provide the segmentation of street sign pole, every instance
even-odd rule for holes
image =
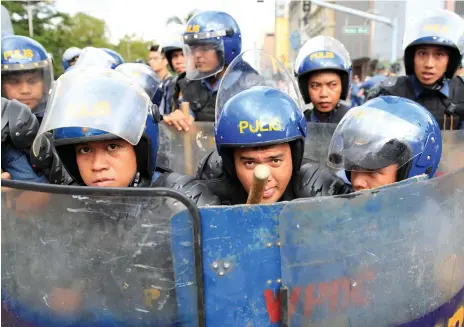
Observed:
[[[356,16],[380,22],[389,26],[392,28],[392,49],[390,61],[394,63],[396,59],[397,43],[397,17],[392,20],[386,17],[378,15],[368,13],[358,10],[352,8],[346,7],[332,3],[327,2],[323,0],[311,0],[312,4],[342,12]]]

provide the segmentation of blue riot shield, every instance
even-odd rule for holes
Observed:
[[[461,231],[464,227],[462,195],[464,191],[464,168],[458,171],[431,180],[409,181],[368,192],[363,192],[344,197],[307,199],[287,204],[280,214],[282,280],[287,290],[285,314],[287,326],[395,326],[418,319],[434,311],[454,298],[464,286],[464,237]],[[435,326],[441,321],[435,319],[434,324],[424,321],[421,326]]]
[[[464,180],[462,132],[453,132],[444,137],[443,175],[429,180],[422,176],[368,192],[358,193],[341,197],[306,199],[267,205],[201,208],[202,243],[206,326],[409,326],[461,326],[463,319],[464,289],[464,239],[462,235],[464,206],[462,199]],[[175,273],[183,275],[182,285],[192,283],[192,270],[186,264],[192,260],[190,224],[186,217],[174,216],[171,221],[172,248]],[[193,317],[187,304],[194,296],[187,287],[178,292],[179,307],[186,309],[178,313],[187,321]]]
[[[191,200],[173,190],[134,188],[119,189],[57,186],[2,180],[2,222],[1,226],[2,262],[1,269],[2,291],[2,325],[13,327],[26,326],[178,326],[185,325],[178,314],[187,308],[178,306],[176,291],[182,293],[184,286],[177,281],[183,278],[175,275],[172,264],[170,218],[174,215],[188,220],[191,233],[199,234],[199,211]],[[190,294],[189,311],[193,316],[194,326],[203,326],[204,301],[202,295],[203,285],[201,253],[198,242],[192,242],[189,248],[192,253],[192,261],[183,264],[191,268]]]

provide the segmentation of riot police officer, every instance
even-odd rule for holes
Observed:
[[[178,24],[170,24],[168,27],[166,40],[163,41],[162,45],[161,52],[165,57],[171,70],[175,72],[177,76],[169,80],[164,87],[162,98],[160,105],[160,110],[163,115],[167,115],[172,112],[172,108],[179,108],[183,97],[179,93],[180,89],[185,87],[186,80],[185,77],[185,59],[183,49],[182,36],[185,30],[185,26]],[[177,94],[177,102],[174,104],[174,94]]]
[[[10,100],[15,99],[27,105],[36,116],[41,120],[46,104],[51,86],[54,79],[52,61],[47,52],[40,43],[30,38],[23,36],[14,35],[2,38],[2,96]]]
[[[462,122],[464,115],[464,85],[462,80],[454,75],[461,61],[464,45],[462,41],[464,32],[464,20],[456,14],[446,10],[436,10],[428,13],[409,28],[405,33],[403,42],[405,71],[407,76],[391,77],[383,82],[368,95],[368,99],[381,95],[394,95],[404,97],[418,102],[431,112],[443,130],[464,128]]]
[[[158,127],[159,115],[146,92],[120,72],[107,68],[93,68],[91,69],[73,69],[59,78],[51,95],[48,110],[33,146],[34,152],[37,155],[44,142],[52,142],[61,161],[75,183],[90,186],[123,187],[172,187],[186,193],[193,198],[198,205],[215,204],[216,199],[202,183],[190,177],[172,172],[156,169],[156,161],[158,146]],[[51,131],[55,137],[51,140],[43,134]]]
[[[424,174],[431,178],[435,173],[440,162],[442,151],[442,139],[439,125],[431,113],[425,108],[413,101],[399,97],[391,96],[380,96],[365,103],[359,107],[353,108],[346,114],[344,119],[337,127],[332,137],[328,153],[327,163],[331,168],[344,170],[355,191],[372,189]]]
[[[316,122],[339,123],[349,108],[338,101],[346,99],[350,88],[352,66],[349,54],[341,42],[331,37],[327,36],[318,36],[307,41],[299,51],[295,64],[295,73],[297,77],[300,91],[306,104],[312,103],[314,110],[306,110],[305,114],[307,121]]]
[[[278,83],[263,77],[260,85],[250,86],[237,78],[238,67],[243,67],[241,57],[247,54],[246,52],[233,62],[224,76],[222,86],[218,93],[216,112],[215,137],[217,152],[205,157],[199,168],[198,177],[206,180],[207,184],[220,199],[223,204],[245,204],[252,184],[254,167],[259,164],[266,164],[272,171],[260,203],[273,203],[279,201],[289,201],[297,198],[350,193],[351,189],[340,179],[331,173],[326,167],[307,160],[303,161],[304,141],[306,134],[306,120],[300,108],[301,102],[297,88],[289,75],[277,60],[269,60],[269,54],[262,57],[259,62],[273,62],[273,67],[279,67],[279,74],[271,74],[272,78],[278,75],[280,81],[284,76],[284,83]],[[238,88],[230,87],[230,84],[242,84]]]
[[[74,47],[70,47],[63,53],[62,60],[63,71],[65,71],[71,66],[75,64],[80,55],[82,50],[80,48]]]
[[[174,103],[178,103],[180,94],[185,102],[189,102],[190,110],[196,121],[214,121],[214,107],[218,89],[221,81],[221,77],[230,63],[240,54],[242,45],[240,28],[234,18],[225,12],[211,11],[205,11],[197,14],[188,21],[185,33],[183,34],[184,52],[186,64],[186,84],[180,84],[174,96]],[[166,123],[170,125],[176,124],[177,129],[186,130],[193,120],[185,115],[179,110],[175,110],[168,116],[163,118]]]
[[[8,100],[2,97],[1,102],[2,123],[1,130],[1,152],[2,150],[1,160],[2,178],[6,178],[18,180],[22,180],[36,182],[47,182],[44,173],[33,168],[29,160],[28,152],[39,129],[39,123],[36,117],[27,106],[16,100]]]

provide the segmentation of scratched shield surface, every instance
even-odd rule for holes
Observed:
[[[280,287],[280,258],[278,228],[278,218],[284,204],[275,204],[266,206],[244,206],[200,208],[202,232],[202,248],[203,258],[206,326],[234,327],[238,326],[261,327],[268,326],[279,327],[279,309],[275,294]],[[193,270],[189,264],[192,260],[190,249],[193,241],[188,219],[177,215],[171,219],[173,258],[176,275],[181,276],[177,281],[183,285],[193,282]],[[192,308],[189,304],[194,297],[189,288],[185,287],[177,290],[179,306],[179,315],[183,321],[188,321]]]
[[[281,213],[280,223],[282,275],[283,283],[289,288],[287,311],[289,326],[396,326],[419,319],[420,323],[409,326],[435,326],[454,316],[440,317],[443,311],[449,313],[448,304],[457,308],[463,304],[462,290],[464,285],[464,216],[464,168],[452,173],[429,180],[414,179],[369,192],[357,193],[348,196],[305,199],[288,203]],[[427,322],[420,320],[425,315]],[[455,322],[445,326],[456,326]]]
[[[14,327],[19,326],[173,326],[178,324],[176,297],[176,282],[172,262],[169,220],[173,214],[189,216],[183,204],[171,198],[158,196],[150,189],[142,196],[102,196],[95,193],[78,196],[9,188],[2,186],[1,203],[2,220],[1,229],[2,262],[1,267],[2,293],[2,325]],[[196,308],[195,296],[189,304]],[[55,186],[63,190],[64,186]]]
[[[204,157],[216,149],[214,137],[214,128],[213,123],[207,122],[198,122],[194,124],[189,132],[178,132],[164,124],[160,124],[160,142],[157,160],[158,166],[165,167],[177,172],[195,176],[200,162]],[[329,145],[337,124],[307,123],[307,129],[308,133],[305,142],[305,150],[304,154],[305,158],[321,163],[325,163]],[[442,132],[443,138],[443,159],[438,174],[450,172],[464,166],[464,131],[446,131]]]

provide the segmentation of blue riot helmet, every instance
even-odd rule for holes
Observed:
[[[224,67],[228,65],[240,54],[242,45],[241,34],[239,26],[233,17],[226,13],[217,11],[204,11],[193,16],[187,23],[186,31],[183,35],[184,53],[186,60],[186,77],[191,80],[196,80],[203,79],[216,74],[222,71]]]
[[[344,45],[332,37],[328,36],[318,36],[309,40],[303,45],[298,54],[295,64],[295,74],[298,80],[299,88],[305,103],[309,104],[311,101],[308,88],[308,81],[310,74],[320,71],[335,71],[340,75],[342,86],[342,90],[340,99],[345,100],[348,94],[350,88],[352,67],[350,56]]]
[[[405,32],[403,40],[404,60],[406,75],[414,75],[414,61],[415,49],[421,45],[429,45],[442,46],[449,50],[449,60],[446,72],[445,77],[449,79],[453,77],[461,61],[464,48],[464,20],[454,12],[442,9],[437,9],[427,13],[411,25]]]
[[[115,61],[113,57],[103,50],[99,48],[89,47],[85,47],[81,52],[75,64],[69,67],[66,71],[66,73],[72,70],[77,69],[88,69],[93,68],[97,69],[102,68],[108,68],[112,69],[115,65]]]
[[[14,35],[14,32],[13,27],[11,21],[10,15],[7,9],[2,5],[1,6],[1,36],[2,38],[6,36]]]
[[[226,173],[235,176],[233,156],[233,148],[262,147],[277,144],[290,143],[295,171],[300,170],[304,149],[304,139],[306,135],[306,121],[301,109],[301,102],[296,85],[280,61],[276,58],[264,52],[251,50],[243,53],[232,62],[224,74],[218,92],[216,104],[215,140],[218,152],[222,159],[224,167]],[[272,69],[274,73],[266,77],[256,78],[249,75],[239,74],[239,69],[246,66],[242,63],[249,63],[258,73]],[[275,80],[274,76],[279,76],[279,80]],[[246,76],[242,80],[241,76]]]
[[[343,169],[348,172],[354,171],[375,171],[394,164],[398,164],[397,181],[399,181],[423,174],[433,177],[440,162],[442,151],[442,139],[439,125],[431,113],[416,102],[404,98],[392,96],[382,96],[368,101],[361,106],[350,109],[339,124],[334,133],[329,148],[327,163],[330,167],[337,169]]]
[[[123,58],[120,54],[115,51],[111,49],[105,48],[101,48],[112,57],[113,57],[114,61],[115,61],[115,65],[112,67],[113,69],[120,65],[124,63],[124,59]]]
[[[65,71],[71,66],[75,63],[81,53],[82,49],[75,47],[69,47],[63,54],[62,58],[62,62],[63,70]]]
[[[73,179],[79,183],[83,183],[76,161],[74,145],[79,143],[121,138],[133,145],[135,150],[137,162],[137,170],[140,176],[151,180],[156,164],[158,145],[158,129],[159,113],[153,111],[153,107],[149,97],[137,84],[133,83],[123,74],[108,68],[104,69],[91,67],[87,69],[72,69],[57,80],[49,100],[43,121],[33,145],[34,155],[38,154],[46,132],[53,132],[55,146],[61,161]]]
[[[157,74],[148,66],[143,64],[137,63],[125,63],[118,66],[115,70],[125,75],[134,83],[135,83],[145,90],[151,100],[158,89],[161,81]]]
[[[166,29],[165,36],[164,40],[161,43],[161,51],[165,56],[171,69],[175,72],[175,70],[172,64],[172,58],[173,52],[178,51],[183,51],[183,47],[182,36],[185,30],[185,26],[180,24],[169,24]]]
[[[15,99],[29,106],[34,114],[40,114],[44,111],[48,96],[53,80],[53,71],[52,60],[42,45],[36,41],[28,37],[15,35],[2,38],[1,46],[2,52],[1,67],[2,75],[2,97],[10,99]]]

